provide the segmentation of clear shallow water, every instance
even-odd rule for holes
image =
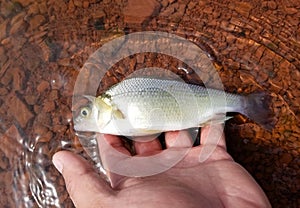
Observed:
[[[134,31],[157,30],[176,34],[199,45],[211,58],[221,78],[226,91],[245,94],[260,90],[269,92],[272,96],[273,109],[278,120],[274,130],[270,133],[240,115],[227,123],[226,132],[229,150],[236,160],[246,167],[262,186],[275,207],[287,204],[291,207],[296,207],[299,193],[299,155],[300,149],[299,140],[300,130],[299,125],[300,67],[299,6],[291,0],[281,4],[271,1],[266,2],[254,1],[250,3],[242,2],[210,1],[197,3],[181,1],[164,1],[143,6],[136,10],[137,3],[105,1],[1,1],[0,10],[0,142],[0,165],[1,183],[5,194],[1,198],[0,203],[9,207],[73,207],[64,188],[64,182],[52,165],[51,156],[60,149],[68,149],[89,158],[73,130],[72,117],[72,99],[75,81],[80,69],[91,54],[104,44],[116,38]],[[100,91],[119,81],[136,69],[155,66],[169,69],[187,81],[200,83],[211,79],[210,70],[201,81],[192,73],[188,75],[179,68],[189,68],[179,61],[167,56],[155,54],[144,54],[125,58],[113,67],[103,80]],[[92,144],[90,154],[94,149]]]

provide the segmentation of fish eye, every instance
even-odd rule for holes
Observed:
[[[82,117],[88,117],[90,113],[90,109],[87,107],[85,107],[81,109],[80,113]]]

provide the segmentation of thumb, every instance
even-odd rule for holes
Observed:
[[[106,204],[111,196],[113,195],[113,191],[107,182],[97,174],[93,168],[88,162],[78,155],[67,151],[62,151],[55,153],[52,159],[54,165],[57,169],[63,176],[65,181],[66,187],[71,199],[76,207],[84,208],[85,207],[99,207]]]

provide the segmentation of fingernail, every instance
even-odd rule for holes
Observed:
[[[63,165],[63,164],[60,159],[59,159],[54,156],[53,157],[52,161],[56,169],[61,173],[62,173]]]

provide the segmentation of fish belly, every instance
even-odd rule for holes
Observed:
[[[200,86],[187,84],[179,81],[167,80],[134,78],[124,81],[107,92],[111,98],[112,104],[123,113],[124,119],[112,119],[110,123],[103,129],[103,133],[117,134],[131,136],[140,136],[158,133],[168,131],[178,130],[201,126],[214,119],[217,114],[219,120],[223,119],[219,117],[222,113],[225,121],[225,113],[229,110],[234,110],[238,108],[233,105],[237,103],[230,103],[234,106],[227,105],[226,98],[227,95],[221,91],[215,90],[209,90]],[[232,97],[233,100],[237,98]]]

